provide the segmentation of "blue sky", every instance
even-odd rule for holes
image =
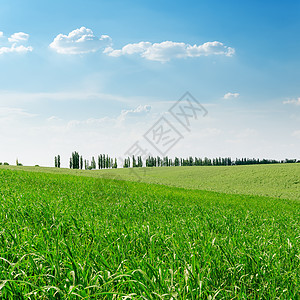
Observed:
[[[61,154],[65,167],[71,151],[78,150],[87,158],[100,153],[109,153],[113,156],[123,156],[127,149],[137,140],[143,140],[142,136],[158,118],[165,115],[171,105],[188,90],[208,111],[208,116],[194,123],[190,132],[181,131],[185,138],[169,151],[168,155],[226,156],[237,157],[299,158],[300,134],[300,42],[299,38],[300,20],[300,1],[113,1],[11,1],[0,5],[0,112],[0,161],[14,162],[17,157],[25,164],[53,165],[53,155]],[[154,155],[156,149],[149,149]]]

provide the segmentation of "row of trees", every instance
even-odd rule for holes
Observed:
[[[135,157],[133,154],[132,159],[132,167],[143,167],[143,164],[142,157],[140,156]],[[127,168],[131,167],[131,162],[130,157],[129,157],[124,160],[123,168]]]
[[[79,153],[75,151],[72,154],[69,161],[69,167],[72,169],[83,169],[83,168],[87,170],[96,169],[97,167],[96,161],[94,155],[90,161],[86,159],[83,159],[83,157],[79,155]],[[105,154],[101,154],[99,155],[98,156],[98,169],[102,169],[117,168],[117,160],[116,158],[114,159]]]
[[[114,159],[109,157],[107,154],[105,157],[105,154],[102,154],[98,155],[98,169],[113,168],[117,168],[117,160],[115,157]]]
[[[194,157],[194,159],[191,155],[189,158],[180,158],[176,157],[173,159],[168,158],[168,156],[162,158],[158,157],[151,157],[149,156],[146,160],[146,166],[148,167],[152,167],[173,166],[200,166],[221,165],[231,165],[232,163],[232,159],[230,158],[218,158],[210,159],[206,157],[202,159],[203,158]]]
[[[255,159],[245,158],[233,160],[229,157],[221,158],[222,157],[210,159],[206,157],[204,158],[193,157],[191,156],[188,158],[181,158],[175,157],[174,159],[170,159],[168,156],[162,157],[156,156],[158,157],[149,156],[146,160],[146,167],[184,166],[221,166],[240,165],[263,164],[288,163],[293,163],[300,162],[300,160],[292,159],[286,159],[281,161],[270,159]],[[143,166],[143,163],[141,157],[136,157],[141,164],[136,164],[132,163],[132,167],[139,167]],[[129,156],[125,161],[125,162],[123,167],[128,168],[126,167],[131,167],[130,162]],[[133,163],[135,161],[134,156],[132,158]]]
[[[265,159],[245,158],[233,160],[229,157],[222,158],[220,157],[211,159],[206,157],[203,158],[195,157],[182,158],[176,157],[173,159],[167,156],[163,157],[156,156],[158,157],[149,156],[145,162],[145,167],[159,167],[182,166],[220,166],[241,165],[264,164],[289,163],[293,163],[300,162],[295,159],[276,160],[270,159]],[[76,151],[72,153],[69,162],[69,167],[72,169],[89,169],[89,170],[98,168],[99,169],[104,169],[117,168],[118,166],[117,159],[109,157],[107,154],[100,154],[97,158],[97,163],[94,156],[92,157],[91,161],[84,159]],[[138,167],[143,167],[144,165],[143,160],[141,156],[126,157],[123,164],[123,168]],[[60,168],[60,155],[55,156],[55,167]]]
[[[229,165],[233,164],[231,158],[216,158],[212,159],[212,160],[206,157],[202,159],[203,158],[194,157],[194,159],[191,155],[189,158],[181,158],[175,157],[174,160],[169,158],[168,157],[168,156],[162,158],[158,157],[151,157],[149,156],[146,160],[146,166],[148,167],[152,167],[173,166],[199,166],[220,165]]]
[[[55,156],[55,167],[60,168],[61,165],[60,160],[60,155],[56,155],[58,156]]]
[[[295,159],[290,159],[280,160],[262,159],[255,159],[244,158],[240,159],[235,159],[237,160],[233,163],[236,165],[243,165],[260,164],[270,164],[287,163],[295,163],[300,162]]]

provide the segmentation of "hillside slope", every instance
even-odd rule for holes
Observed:
[[[129,181],[139,181],[147,183],[154,183],[191,189],[207,190],[233,194],[239,194],[258,195],[300,200],[300,164],[278,164],[273,165],[259,165],[237,166],[182,167],[141,168],[129,169],[94,170],[92,171],[37,167],[28,167],[0,166],[0,169],[23,170],[27,171],[77,175],[91,177],[115,179]]]

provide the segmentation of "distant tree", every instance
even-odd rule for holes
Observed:
[[[232,165],[232,161],[231,158],[228,158],[228,165]]]
[[[161,161],[162,161],[160,157],[158,155],[157,158],[157,162],[156,166],[159,167],[161,166]]]
[[[83,158],[84,157],[80,156],[80,169],[83,169]]]
[[[101,162],[100,155],[98,155],[98,169],[101,169]]]
[[[57,157],[56,155],[54,161],[55,159],[55,168],[58,166]]]
[[[79,169],[80,165],[80,158],[79,153],[75,151],[74,153],[73,151],[71,158],[72,164],[72,168],[75,169]]]
[[[102,168],[105,168],[106,167],[106,163],[105,154],[103,154],[102,157]]]
[[[124,168],[128,168],[128,165],[126,157],[124,160],[123,167]]]
[[[133,168],[137,167],[135,156],[133,154],[132,159],[132,166]]]
[[[73,164],[72,157],[70,159],[69,166],[71,170],[73,168]]]
[[[113,165],[113,168],[117,168],[117,159],[115,157],[115,161]]]
[[[164,166],[168,166],[169,161],[168,156],[167,156],[163,158],[163,162]]]
[[[21,162],[20,164],[17,158],[16,161],[16,166],[22,166]]]
[[[109,168],[109,161],[110,161],[108,157],[108,155],[106,155],[106,161],[105,159],[106,166],[105,164],[106,168]]]
[[[128,156],[128,158],[124,160],[123,168],[129,168],[130,166],[130,159]]]
[[[138,156],[137,161],[138,159],[137,163],[137,167],[143,167],[143,163],[142,158],[141,156]]]
[[[57,166],[59,169],[61,165],[60,156],[59,154],[57,157]]]
[[[94,156],[93,155],[91,162],[91,167],[92,169],[96,169],[96,164]]]

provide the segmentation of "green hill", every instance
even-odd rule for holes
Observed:
[[[300,201],[267,197],[243,195],[184,189],[162,185],[59,174],[51,174],[46,172],[81,174],[68,170],[38,169],[44,172],[13,171],[0,168],[0,287],[1,299],[199,299],[298,299],[300,282],[299,245],[300,227]],[[229,173],[238,170],[250,170],[254,168],[235,168],[229,169],[207,168],[167,169],[151,170],[153,176],[145,177],[150,180],[173,181],[167,174],[175,172],[176,184],[192,184],[187,175],[191,176],[198,185],[201,181],[195,174],[214,172],[215,179],[219,172]],[[82,174],[96,176],[113,172],[86,172]],[[119,174],[129,176],[128,170],[117,170]],[[235,184],[233,175],[224,178]],[[215,181],[215,186],[221,189],[221,184]]]
[[[291,199],[300,199],[300,164],[276,164],[272,165],[225,166],[177,167],[142,168],[126,169],[92,170],[93,171],[32,167],[24,167],[2,166],[0,168],[5,168],[31,171],[78,175],[99,178],[106,178],[130,181],[139,181],[147,183],[154,183],[191,189],[207,190],[233,194],[243,194],[268,196]]]

